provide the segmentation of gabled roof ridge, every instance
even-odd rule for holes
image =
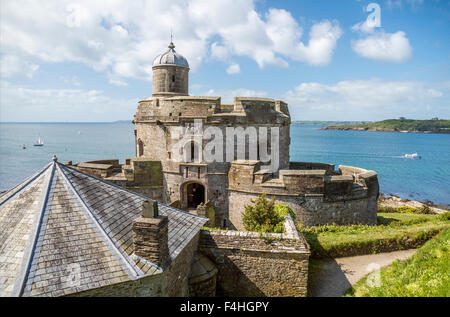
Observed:
[[[7,195],[13,191],[17,188],[18,188],[12,195],[8,197],[0,203],[0,206],[4,205],[8,201],[19,193],[30,184],[32,183],[42,175],[53,163],[53,162],[49,163],[45,167],[40,170],[39,170],[34,174],[23,181],[14,187],[4,193],[0,198],[5,196],[6,195]]]
[[[91,224],[95,225],[93,230],[97,229],[101,234],[104,239],[102,239],[108,247],[112,253],[116,255],[116,258],[122,267],[132,280],[145,276],[145,275],[139,268],[120,247],[116,244],[115,240],[111,238],[90,207],[81,196],[76,188],[68,178],[65,172],[60,163],[56,162],[57,168],[62,176],[62,180],[71,190],[73,194],[77,199],[80,204],[86,212],[85,214]]]
[[[146,200],[151,200],[151,198],[140,193],[129,190],[125,188],[119,186],[113,183],[111,183],[87,173],[74,168],[70,166],[64,164],[58,163],[62,168],[63,169],[68,169],[94,179],[109,186],[113,187],[117,189],[140,197]],[[186,214],[193,217],[208,220],[210,220],[205,217],[199,216],[180,209],[172,207],[166,204],[159,202],[158,201],[158,205],[161,205],[165,207],[176,209],[177,212]]]
[[[38,212],[35,216],[35,219],[29,239],[28,239],[26,248],[24,253],[24,257],[19,270],[19,274],[17,276],[11,296],[22,296],[25,288],[28,277],[30,272],[30,268],[33,261],[35,251],[38,243],[42,243],[38,238],[40,234],[43,217],[48,205],[48,199],[51,187],[53,182],[55,170],[55,164],[52,162],[45,167],[39,174],[39,175],[43,173],[47,168],[51,167],[50,175],[47,176],[46,182],[44,186],[45,190],[41,192],[38,208]]]

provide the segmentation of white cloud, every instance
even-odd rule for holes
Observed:
[[[23,77],[32,78],[35,73],[39,68],[39,65],[24,60],[18,57],[9,55],[5,55],[0,57],[0,65],[1,75],[6,78]]]
[[[94,90],[70,89],[33,89],[27,88],[1,80],[0,85],[0,104],[9,106],[7,107],[0,107],[0,121],[34,122],[39,121],[87,121],[91,120],[96,121],[105,121],[124,120],[131,118],[136,108],[137,100],[132,99],[128,100],[113,98],[105,95],[102,91]]]
[[[239,74],[240,72],[240,68],[239,64],[234,63],[232,64],[227,68],[226,72],[231,75],[232,74]]]
[[[337,40],[342,36],[342,32],[337,22],[332,23],[326,20],[313,26],[310,33],[310,39],[308,45],[306,46],[301,43],[297,45],[298,53],[297,58],[293,57],[294,59],[307,62],[312,65],[325,65],[330,63],[334,49],[336,46]]]
[[[223,46],[216,42],[214,42],[211,46],[211,56],[220,60],[226,60],[229,58],[230,54],[228,50],[225,46]]]
[[[376,79],[360,80],[341,81],[335,84],[326,84],[311,82],[301,84],[286,93],[284,98],[289,104],[291,115],[295,119],[348,120],[380,120],[389,117],[397,117],[404,116],[412,118],[419,116],[423,117],[427,106],[432,107],[444,116],[450,116],[448,104],[450,89],[446,83],[437,84],[415,81],[384,81]]]
[[[133,2],[124,0],[111,0],[106,7],[101,1],[81,0],[46,0],[44,4],[33,0],[3,1],[0,13],[0,20],[2,31],[0,53],[20,57],[27,61],[35,60],[49,63],[64,62],[82,62],[97,71],[106,72],[119,77],[151,80],[151,68],[153,59],[164,50],[168,43],[171,27],[175,36],[174,40],[178,51],[187,57],[191,67],[194,71],[207,59],[209,52],[214,57],[227,61],[233,55],[245,56],[255,60],[261,68],[271,64],[280,67],[288,67],[288,59],[305,62],[312,65],[321,65],[329,63],[341,31],[337,22],[322,21],[312,26],[307,45],[300,41],[303,31],[291,14],[285,10],[271,9],[261,14],[256,12],[254,0],[174,0],[170,2],[163,0]]]
[[[261,91],[242,88],[238,88],[240,89],[228,90],[217,90],[211,89],[205,92],[200,93],[200,95],[207,96],[220,96],[221,98],[221,102],[224,104],[233,104],[234,100],[234,97],[240,97],[238,96],[249,97],[258,97],[263,98],[268,96],[266,95],[268,95],[266,91]]]
[[[352,43],[352,47],[355,52],[364,57],[376,60],[379,60],[391,62],[403,62],[408,60],[412,54],[412,48],[409,41],[404,32],[400,31],[394,33],[389,33],[379,32],[363,39],[357,40]]]

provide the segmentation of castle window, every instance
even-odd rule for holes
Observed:
[[[191,154],[190,152],[191,160],[189,161],[194,162],[195,160],[195,142],[193,141],[192,140],[190,145],[191,147]]]
[[[175,75],[172,75],[172,82],[175,82]]]
[[[171,152],[168,152],[168,159],[171,159]]]
[[[142,140],[139,139],[138,142],[138,157],[139,157],[143,156],[144,152],[144,145],[142,141]]]

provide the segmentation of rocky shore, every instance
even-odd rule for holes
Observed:
[[[450,210],[448,205],[441,206],[434,203],[430,201],[423,202],[415,201],[407,199],[403,199],[397,196],[389,194],[380,194],[378,201],[378,205],[381,207],[389,207],[393,208],[402,207],[409,207],[419,209],[426,207],[430,208],[430,211],[437,214],[441,214]]]

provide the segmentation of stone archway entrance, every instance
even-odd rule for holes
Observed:
[[[182,187],[183,191],[184,204],[183,204],[186,209],[196,209],[198,205],[202,204],[200,203],[205,203],[206,199],[205,198],[205,188],[202,184],[194,182],[191,182],[186,184]]]

